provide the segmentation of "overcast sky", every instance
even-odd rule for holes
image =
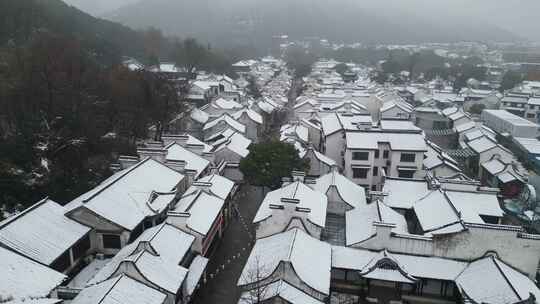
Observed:
[[[402,16],[402,13],[415,14],[424,18],[435,20],[442,18],[451,18],[460,23],[461,18],[470,19],[495,25],[512,32],[522,37],[536,41],[540,41],[540,0],[357,0],[360,7],[372,13],[392,17]],[[93,15],[99,16],[114,10],[122,6],[140,1],[154,1],[152,0],[63,0]],[[234,2],[249,1],[273,1],[271,0],[238,0]],[[174,2],[183,0],[170,0]]]

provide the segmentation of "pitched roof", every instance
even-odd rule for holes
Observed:
[[[225,203],[224,199],[212,194],[206,190],[199,190],[188,192],[181,198],[172,210],[173,212],[186,213],[190,215],[186,220],[186,226],[191,229],[203,235],[207,235],[216,219],[220,213]]]
[[[245,133],[246,129],[246,127],[242,124],[237,121],[232,117],[228,114],[225,113],[219,117],[209,122],[204,125],[203,130],[207,130],[219,124],[220,123],[224,123],[238,132],[243,133]]]
[[[264,291],[259,300],[265,301],[277,297],[282,299],[286,301],[286,303],[297,304],[323,304],[324,302],[320,301],[312,296],[282,280],[278,280],[270,284],[263,288]],[[252,296],[254,296],[251,292],[247,291],[242,294],[237,304],[247,304],[256,303],[257,299]]]
[[[272,210],[269,205],[282,205],[281,199],[298,199],[297,207],[302,208],[309,208],[310,212],[307,217],[312,223],[320,227],[324,227],[325,225],[327,204],[327,196],[321,193],[313,190],[303,183],[299,181],[297,181],[279,189],[269,192],[265,197],[255,216],[253,222],[256,223],[264,220],[267,218],[272,216]]]
[[[24,255],[42,263],[48,265],[52,264],[56,259],[73,246],[90,231],[90,228],[72,220],[64,215],[67,210],[62,206],[53,201],[48,199],[44,199],[20,213],[12,217],[0,222],[0,243]]]
[[[2,273],[0,276],[0,294],[4,297],[13,297],[14,300],[21,299],[43,297],[47,296],[68,277],[63,274],[41,264],[0,246],[0,269],[2,269]]]
[[[76,304],[117,304],[122,303],[145,304],[161,304],[165,302],[166,298],[166,294],[139,282],[125,275],[120,275],[96,285],[83,289],[71,303]]]
[[[196,182],[202,183],[206,183],[210,184],[209,191],[210,193],[219,197],[223,199],[226,199],[232,191],[234,187],[235,183],[227,178],[223,176],[216,174],[212,174],[199,178]],[[196,186],[192,186],[183,194],[185,195],[189,194],[198,190]]]
[[[405,217],[379,201],[377,201],[367,205],[362,206],[346,212],[346,240],[347,246],[350,246],[359,243],[368,239],[376,234],[376,228],[372,223],[377,222],[393,224],[396,226],[391,230],[394,232],[404,234],[408,233]]]
[[[504,304],[521,302],[529,298],[529,292],[538,298],[540,294],[539,290],[529,278],[510,267],[495,257],[490,256],[473,262],[460,274],[456,280],[456,284],[466,298],[469,298],[478,303]]]
[[[196,172],[196,178],[210,165],[210,161],[182,146],[177,143],[172,143],[163,149],[167,150],[166,160],[179,161],[185,161],[185,168],[188,170],[192,170]]]
[[[415,202],[427,194],[429,190],[425,180],[416,180],[392,178],[386,178],[382,191],[386,194],[383,202],[390,207],[402,209],[411,209]]]
[[[79,207],[86,208],[106,219],[128,230],[132,230],[148,216],[152,216],[156,214],[148,205],[151,194],[155,192],[164,193],[172,191],[184,179],[183,175],[152,159],[148,158],[127,169],[120,171],[90,191],[80,196],[70,203],[68,209],[73,210]]]
[[[242,157],[247,157],[249,153],[249,146],[251,145],[252,141],[241,134],[228,129],[232,132],[226,132],[222,133],[225,137],[215,142],[214,141],[215,152],[221,151],[221,150],[226,148],[239,155]]]
[[[195,238],[195,237],[169,224],[164,223],[144,231],[134,242],[124,247],[99,271],[89,280],[88,285],[93,285],[99,283],[108,279],[115,274],[118,269],[120,264],[131,256],[135,255],[143,249],[139,246],[143,243],[148,244],[147,250],[151,250],[161,258],[162,263],[166,264],[179,265],[182,260],[190,250]]]
[[[263,122],[263,117],[258,113],[250,109],[248,109],[246,108],[232,114],[234,115],[232,115],[236,120],[240,119],[241,116],[245,114],[250,119],[255,122],[259,124],[262,124]]]
[[[311,185],[312,188],[317,191],[325,194],[334,186],[342,200],[350,206],[354,208],[358,208],[366,205],[366,196],[364,188],[356,184],[335,170],[327,174],[322,176],[315,180],[315,184]]]
[[[240,277],[237,285],[243,286],[268,277],[274,272],[281,262],[287,262],[291,263],[299,279],[314,289],[329,296],[330,288],[331,254],[331,248],[329,244],[311,237],[300,229],[295,228],[288,231],[268,237],[257,240],[252,250]],[[259,277],[252,277],[257,270]]]

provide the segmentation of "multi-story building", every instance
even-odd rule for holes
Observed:
[[[481,117],[485,125],[502,135],[509,135],[513,137],[518,137],[535,138],[538,134],[538,125],[516,115],[504,110],[483,110]]]
[[[380,190],[384,181],[385,176],[408,178],[419,178],[424,175],[423,166],[424,154],[427,150],[423,134],[417,131],[413,132],[407,132],[376,130],[361,132],[346,132],[346,149],[344,157],[344,175],[357,184],[364,186],[367,189],[374,191]]]

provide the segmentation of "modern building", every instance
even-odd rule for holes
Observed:
[[[481,117],[485,125],[500,134],[504,136],[535,138],[538,136],[538,125],[523,118],[504,110],[484,110],[481,115]]]

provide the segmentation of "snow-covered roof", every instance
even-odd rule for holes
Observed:
[[[449,232],[458,232],[465,230],[465,228],[461,223],[461,219],[455,207],[447,200],[443,191],[431,191],[429,194],[422,198],[414,204],[414,211],[420,225],[425,234],[429,234],[437,230],[449,227],[455,228]],[[450,231],[445,230],[446,233]]]
[[[73,246],[89,232],[90,228],[72,220],[65,216],[66,210],[64,207],[49,199],[44,199],[20,213],[12,217],[0,222],[0,243],[26,256],[46,265],[52,264],[56,259]]]
[[[246,127],[242,124],[237,121],[232,117],[228,114],[225,113],[219,117],[209,122],[204,125],[203,130],[207,130],[211,128],[212,128],[220,123],[224,123],[238,132],[243,133],[245,133],[246,129]]]
[[[451,191],[447,190],[446,194],[448,198],[460,213],[463,220],[469,223],[484,223],[483,219],[479,216],[503,217],[504,213],[500,206],[496,193]]]
[[[287,138],[290,137],[301,140],[303,142],[307,143],[309,140],[309,132],[308,128],[303,125],[299,124],[286,124],[281,127],[280,131],[281,135],[280,140],[283,141]]]
[[[168,146],[164,148],[167,150],[166,160],[173,161],[185,161],[185,169],[192,170],[196,172],[196,178],[210,165],[210,161],[187,149],[183,147],[177,143],[172,143]]]
[[[208,183],[208,191],[213,194],[223,199],[227,199],[234,187],[235,183],[227,178],[217,174],[214,174],[202,177],[197,180],[198,183]],[[185,193],[185,195],[189,194],[198,190],[197,186],[191,186]]]
[[[261,100],[261,101],[258,102],[257,105],[262,111],[268,114],[270,114],[276,110],[276,106],[266,101]]]
[[[249,146],[251,145],[252,141],[241,134],[233,131],[231,132],[226,132],[223,139],[218,141],[214,143],[215,149],[214,151],[217,152],[225,148],[227,148],[231,151],[239,155],[243,158],[249,156]]]
[[[314,149],[312,148],[314,147],[308,147],[305,152],[299,156],[302,158],[310,157],[310,153],[313,153],[313,156],[320,161],[325,164],[331,167],[337,165],[335,161],[334,160],[319,152]]]
[[[93,285],[108,279],[116,273],[121,263],[132,256],[134,256],[142,250],[141,244],[148,244],[147,250],[152,250],[154,254],[159,255],[164,264],[178,265],[190,250],[195,238],[195,237],[169,224],[164,223],[146,230],[135,241],[121,249],[111,260],[88,281],[88,285]]]
[[[403,254],[395,253],[391,253],[392,259],[396,262],[410,275],[416,278],[424,278],[449,281],[454,281],[469,264],[466,262],[443,258]],[[332,246],[332,267],[335,268],[356,270],[364,272],[366,268],[375,257],[380,257],[382,252],[375,252],[363,249],[354,248],[348,247]]]
[[[514,138],[515,141],[521,146],[529,153],[536,154],[540,154],[540,142],[538,139],[534,138]]]
[[[285,232],[257,240],[252,250],[240,277],[237,285],[243,286],[268,277],[276,270],[280,263],[285,262],[291,263],[299,279],[312,288],[324,294],[329,295],[330,291],[331,253],[331,246],[327,243],[314,238],[297,228],[294,228]]]
[[[323,304],[324,302],[320,301],[301,290],[291,285],[283,280],[278,280],[268,285],[261,289],[261,293],[258,300],[253,293],[248,291],[243,293],[242,294],[237,304],[249,304],[256,303],[257,300],[265,301],[273,298],[278,297],[286,301],[286,303],[295,304]]]
[[[360,273],[361,276],[370,279],[372,279],[393,282],[414,283],[418,280],[411,275],[410,275],[403,265],[400,264],[398,260],[394,258],[393,254],[391,254],[385,250],[378,253],[364,268]]]
[[[458,163],[451,157],[447,154],[442,149],[432,142],[426,141],[427,145],[427,152],[425,153],[425,157],[423,161],[423,165],[427,170],[432,170],[440,166],[446,166],[452,169],[457,172],[461,172],[461,170],[458,166]]]
[[[71,303],[76,304],[117,304],[122,303],[145,304],[160,304],[165,303],[166,298],[166,294],[159,291],[145,284],[139,282],[125,275],[120,275],[96,285],[83,289]]]
[[[220,213],[225,203],[224,199],[213,194],[206,190],[198,189],[197,190],[188,192],[181,198],[172,211],[174,212],[190,214],[186,219],[186,226],[191,229],[202,235],[207,235],[210,229]]]
[[[482,136],[467,143],[468,146],[474,151],[478,153],[481,153],[491,149],[497,146],[497,143],[493,141],[489,138],[486,136]]]
[[[176,294],[182,285],[187,275],[188,270],[185,268],[176,264],[171,263],[160,256],[157,256],[147,251],[143,250],[128,257],[121,263],[131,264],[136,271],[143,277],[151,283],[172,294]],[[115,274],[124,273],[128,267],[120,267]]]
[[[428,186],[425,180],[397,179],[399,178],[386,178],[382,191],[386,194],[384,201],[385,204],[393,208],[406,209],[411,209],[416,201],[425,196],[429,192]]]
[[[255,216],[253,222],[256,223],[260,222],[272,216],[272,210],[270,205],[283,205],[282,199],[292,199],[299,201],[295,204],[299,208],[308,208],[310,211],[307,216],[308,220],[319,227],[325,227],[327,204],[327,198],[325,194],[313,190],[302,182],[297,181],[279,189],[269,192],[265,197]]]
[[[408,233],[405,217],[379,201],[375,202],[367,205],[362,206],[346,212],[346,244],[349,246],[362,242],[370,238],[376,234],[376,228],[373,224],[374,222],[378,222],[397,225],[391,230],[394,232],[404,234]]]
[[[461,133],[465,131],[469,130],[476,127],[476,123],[474,121],[470,121],[462,124],[460,124],[453,129],[455,129],[457,133]]]
[[[413,122],[406,120],[381,120],[380,122],[381,128],[382,130],[391,131],[402,131],[406,130],[417,131],[421,131],[421,129],[417,127],[413,124]]]
[[[244,106],[237,102],[233,100],[228,100],[224,98],[219,98],[211,102],[211,106],[215,108],[228,110],[237,109],[242,109]]]
[[[395,151],[427,151],[426,143],[422,134],[418,133],[400,133],[378,132],[346,132],[346,143],[347,149],[354,149],[379,150],[379,143],[388,143],[391,149]]]
[[[240,119],[241,116],[245,114],[250,119],[255,122],[259,124],[262,124],[263,122],[263,117],[258,113],[250,109],[243,109],[237,112],[236,112],[232,115],[236,120]]]
[[[515,270],[501,261],[494,257],[490,256],[471,263],[459,276],[455,282],[465,298],[470,298],[476,303],[481,303],[504,304],[521,302],[529,298],[531,293],[538,299],[540,292],[533,282],[523,274]]]
[[[358,208],[366,205],[366,196],[364,188],[356,184],[335,170],[327,174],[322,176],[315,180],[315,184],[310,185],[313,189],[324,194],[328,193],[331,188],[335,188],[335,189],[342,200],[350,206],[354,208]]]
[[[324,116],[321,121],[322,129],[325,136],[328,136],[332,134],[341,130],[358,130],[358,125],[367,125],[371,127],[372,123],[372,119],[370,115],[342,115],[335,113],[331,113],[331,114]]]
[[[183,175],[154,160],[148,158],[127,169],[118,172],[90,191],[80,196],[73,201],[69,203],[69,209],[73,211],[76,207],[83,207],[88,209],[100,216],[128,230],[132,230],[148,216],[152,216],[156,214],[148,205],[149,199],[154,192],[163,193],[171,192],[184,179]]]
[[[196,121],[202,124],[204,124],[208,122],[209,118],[209,114],[197,108],[195,108],[191,111],[190,116],[191,118]]]
[[[11,297],[15,300],[31,298],[46,297],[67,278],[64,274],[60,273],[41,264],[0,246],[0,269],[2,269],[0,277],[0,295],[3,297]]]
[[[186,280],[186,288],[187,294],[191,296],[196,289],[205,271],[209,261],[209,259],[198,255],[193,259],[189,268],[188,273]]]

